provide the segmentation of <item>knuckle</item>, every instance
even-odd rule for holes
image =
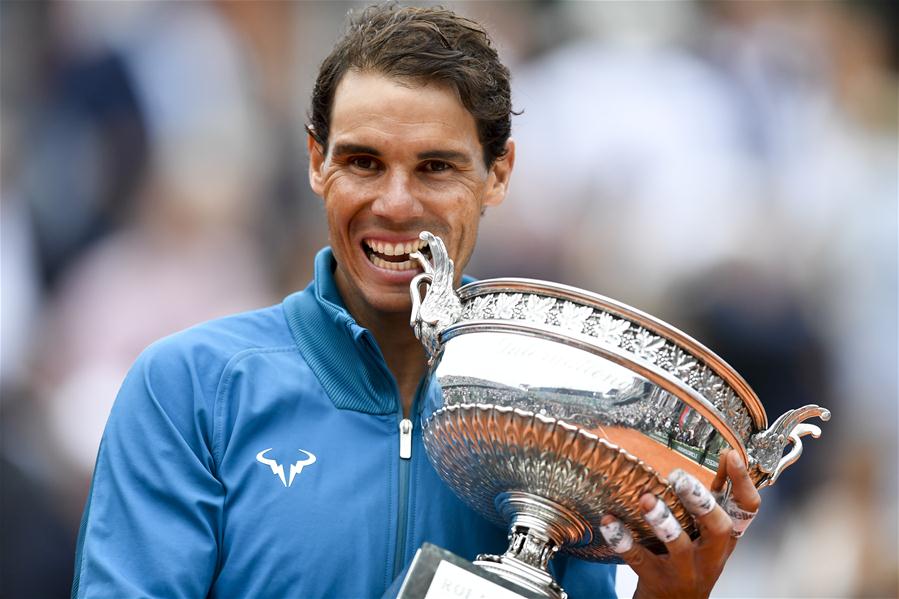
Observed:
[[[733,528],[733,524],[730,518],[722,514],[723,517],[719,518],[715,518],[708,522],[706,529],[708,535],[712,537],[729,537]]]
[[[635,569],[641,567],[646,561],[646,557],[643,552],[636,546],[625,552],[619,555],[630,566]]]
[[[753,489],[752,493],[746,498],[741,498],[740,505],[745,509],[749,511],[756,511],[760,508],[761,504],[761,497],[757,490]]]
[[[691,542],[685,541],[684,543],[678,542],[669,544],[667,548],[670,556],[673,558],[681,558],[693,552],[693,546]]]

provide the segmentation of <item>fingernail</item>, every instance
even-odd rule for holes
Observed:
[[[715,498],[711,492],[697,479],[688,473],[680,469],[676,469],[670,473],[668,478],[680,500],[690,513],[696,516],[704,516],[714,509],[716,502]]]
[[[631,534],[622,522],[610,516],[607,515],[603,517],[600,527],[600,531],[606,542],[615,553],[624,553],[630,550],[633,545],[633,539]]]
[[[650,525],[659,539],[666,543],[674,540],[681,534],[682,528],[673,515],[667,505],[660,499],[656,498],[656,503],[650,511],[644,513],[644,518]]]

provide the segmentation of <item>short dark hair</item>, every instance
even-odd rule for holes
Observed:
[[[326,151],[334,96],[338,84],[349,70],[368,71],[424,83],[436,82],[448,84],[456,90],[464,106],[474,117],[485,164],[489,166],[506,153],[506,143],[510,135],[512,112],[509,69],[501,63],[485,29],[480,24],[441,7],[403,7],[391,2],[370,6],[357,14],[350,14],[348,29],[322,64],[312,94],[310,122],[306,129]]]

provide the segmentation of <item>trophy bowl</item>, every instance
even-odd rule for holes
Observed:
[[[665,475],[679,467],[709,487],[724,449],[738,451],[758,489],[774,483],[784,469],[801,456],[803,435],[820,436],[820,428],[802,421],[812,417],[829,420],[830,412],[813,404],[789,411],[769,425],[763,405],[743,378],[709,349],[667,323],[612,299],[552,282],[510,278],[483,280],[453,290],[453,266],[440,239],[423,231],[431,255],[414,254],[425,271],[412,281],[412,326],[428,352],[432,384],[438,387],[422,408],[423,437],[427,452],[438,473],[460,498],[486,518],[510,530],[510,548],[503,556],[480,556],[475,563],[541,596],[565,597],[548,572],[549,561],[558,551],[591,561],[611,561],[615,556],[599,532],[600,518],[608,512],[628,525],[637,541],[658,552],[664,549],[639,511],[638,498],[646,492],[662,497],[690,538],[698,536],[696,523],[679,501]]]

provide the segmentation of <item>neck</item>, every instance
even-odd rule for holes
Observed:
[[[421,342],[415,337],[409,324],[408,315],[401,313],[381,317],[372,322],[356,321],[369,330],[377,341],[389,369],[395,378],[398,386],[404,416],[409,417],[413,400],[419,384],[427,369],[426,356]]]

